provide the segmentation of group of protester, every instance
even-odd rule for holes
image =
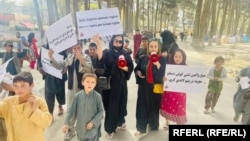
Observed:
[[[99,35],[94,35],[89,43],[88,54],[84,54],[82,44],[80,41],[75,45],[59,53],[64,56],[64,61],[58,61],[53,57],[54,51],[47,44],[42,47],[49,50],[48,55],[52,66],[61,71],[63,75],[62,80],[44,71],[40,52],[37,63],[37,69],[43,76],[45,83],[45,101],[31,93],[34,86],[32,74],[28,72],[21,72],[21,66],[17,71],[16,66],[20,59],[27,55],[27,52],[20,51],[7,66],[7,71],[14,75],[13,84],[14,96],[10,96],[4,100],[0,102],[0,115],[5,121],[7,129],[9,141],[23,140],[28,141],[38,140],[45,141],[44,129],[49,127],[53,121],[53,114],[56,98],[59,106],[59,116],[64,113],[62,106],[67,102],[67,115],[64,123],[63,130],[66,134],[63,140],[71,140],[76,134],[79,141],[98,141],[101,134],[101,122],[104,117],[104,128],[107,134],[106,138],[113,138],[118,128],[126,129],[126,122],[125,118],[128,113],[127,109],[128,89],[127,84],[134,72],[138,86],[136,109],[136,126],[137,132],[133,135],[138,136],[146,135],[147,125],[151,131],[159,129],[159,116],[163,116],[166,120],[166,124],[162,127],[167,130],[170,121],[180,124],[186,124],[187,120],[186,113],[186,93],[169,91],[163,91],[162,85],[168,78],[164,77],[166,64],[181,65],[186,65],[186,54],[177,44],[173,33],[167,30],[161,32],[162,43],[157,39],[150,39],[149,37],[140,35],[139,30],[137,30],[137,34],[133,40],[140,43],[133,44],[138,47],[132,51],[124,45],[130,41],[125,41],[124,35],[114,35],[109,42],[109,48],[103,50],[103,45]],[[215,66],[209,71],[209,89],[205,101],[205,114],[209,113],[210,107],[213,112],[223,86],[222,80],[226,77],[226,72],[223,66],[224,61],[223,57],[219,56],[214,60]],[[247,108],[237,110],[237,115],[243,113],[244,119],[250,112]],[[6,53],[14,46],[11,42],[5,42]],[[250,77],[248,70],[240,75]],[[66,98],[65,85],[67,80],[68,93]],[[28,40],[32,43],[33,35],[30,35]],[[4,59],[3,63],[12,57],[14,53],[11,53],[12,56]],[[24,128],[26,132],[21,132],[19,128]],[[123,57],[123,65],[119,62]],[[244,101],[250,103],[248,99]]]

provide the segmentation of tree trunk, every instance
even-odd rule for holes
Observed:
[[[161,31],[162,30],[163,16],[163,5],[162,3],[160,10],[160,21],[159,25],[160,29],[158,30]]]
[[[185,29],[185,13],[186,3],[188,2],[184,1],[183,1],[182,5],[182,9],[183,13],[182,20],[183,32],[187,31]]]
[[[154,28],[154,23],[153,25],[154,21],[153,23],[154,19],[154,10],[155,12],[154,5],[154,0],[152,0],[151,7],[151,19],[152,25],[150,29],[150,32],[153,32]]]
[[[111,0],[107,0],[107,7],[110,8],[111,8]]]
[[[240,4],[241,6],[241,1],[237,1],[239,0],[235,1],[234,0],[234,4],[236,8],[234,9],[236,9],[235,14],[235,20],[233,30],[233,34],[237,34],[238,30],[238,27],[241,15],[241,9]]]
[[[223,13],[222,20],[219,32],[217,43],[217,45],[221,45],[221,39],[223,32],[225,28],[225,21],[227,13],[228,7],[228,5],[227,0],[223,0]]]
[[[248,27],[246,32],[248,36],[249,34],[250,36],[250,16],[249,18]]]
[[[71,0],[65,0],[65,3],[66,11],[65,15],[68,15],[70,13],[71,7],[70,9],[71,5],[70,7],[71,3]]]
[[[214,26],[216,26],[215,23],[216,14],[217,4],[216,0],[213,0],[212,3],[212,10],[211,8],[212,11],[211,24],[209,37],[208,46],[212,46],[213,40],[213,35],[214,37],[216,27]]]
[[[156,8],[155,12],[156,11],[155,15],[154,28],[154,33],[156,34],[157,33],[156,31],[157,25],[157,20],[158,22],[157,18],[158,20],[157,16],[158,17],[159,8],[159,4],[160,0],[157,0]]]
[[[147,11],[148,9],[147,14],[147,22],[148,30],[149,32],[150,24],[150,0],[148,0],[148,6]]]
[[[244,32],[244,28],[245,30],[246,23],[249,18],[250,17],[245,16],[241,18],[244,20],[242,20],[240,29],[239,30],[239,35],[242,35]]]
[[[143,29],[141,30],[144,30],[145,26],[145,15],[144,17],[145,13],[145,0],[143,0],[142,3],[142,14],[143,12],[142,16],[143,15],[142,19]]]
[[[90,6],[89,8],[89,0],[84,0],[84,10],[89,10]]]
[[[232,2],[232,0],[228,0],[229,8],[229,17],[228,15],[229,18],[227,27],[226,36],[228,37],[229,34],[232,34],[232,23],[234,15],[234,6]]]
[[[55,20],[56,22],[59,18],[58,8],[56,0],[52,0],[54,6]]]
[[[48,16],[49,20],[48,18],[49,24],[50,25],[52,25],[56,20],[54,11],[54,7],[53,2],[51,4],[51,0],[46,0],[47,6]]]
[[[218,30],[217,26],[218,28],[218,23],[220,15],[220,12],[222,7],[222,3],[220,1],[218,8],[216,16],[216,22],[215,23],[216,27],[215,34],[217,34],[217,28]]]
[[[98,4],[98,8],[101,9],[101,0],[97,0]]]
[[[203,44],[204,40],[204,36],[205,37],[209,35],[206,33],[208,28],[209,18],[207,17],[210,17],[209,12],[210,14],[211,0],[205,0],[204,4],[203,5],[203,9],[201,18],[199,31],[199,35],[198,38],[199,36],[199,41]]]
[[[38,0],[33,0],[36,14],[38,26],[41,33],[40,36],[42,39],[44,37],[44,33],[43,26],[41,18],[39,4],[38,5]]]
[[[74,12],[72,13],[76,13],[78,10],[79,12],[78,1],[79,0],[73,0],[73,6]],[[73,14],[73,21],[75,25],[75,27],[77,27],[77,23],[76,14]],[[78,28],[75,28],[75,33],[78,34]]]
[[[138,29],[140,27],[138,26],[139,24],[138,25],[139,19],[139,0],[136,0],[136,9],[135,22],[135,28]]]
[[[130,27],[129,25],[130,28],[129,30],[132,34],[133,32],[134,26],[133,25],[134,21],[134,17],[133,12],[134,14],[133,7],[133,0],[129,0],[129,14],[130,12],[129,17],[130,20],[129,23]]]
[[[203,42],[202,43],[199,39],[200,23],[201,13],[203,0],[198,0],[197,3],[196,11],[195,16],[194,24],[193,33],[193,39],[191,45],[196,48],[200,48],[204,47]]]

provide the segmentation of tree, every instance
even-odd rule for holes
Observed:
[[[217,4],[216,0],[213,0],[212,3],[212,7],[211,12],[212,10],[211,24],[209,37],[210,37],[208,42],[208,46],[212,46],[213,41],[213,37],[215,33],[216,27],[215,29],[216,24],[215,26],[216,11]]]
[[[193,35],[193,40],[191,45],[196,48],[202,48],[203,46],[203,42],[200,42],[199,38],[200,24],[201,12],[202,8],[203,0],[198,0],[197,3],[196,11],[195,16],[194,24]]]
[[[217,45],[221,45],[221,39],[223,32],[223,31],[225,27],[226,13],[227,15],[228,5],[227,0],[223,0],[223,14],[221,23],[220,27],[219,32],[217,43]]]
[[[139,27],[139,23],[138,25],[139,19],[139,10],[140,12],[139,5],[139,0],[136,0],[136,9],[135,22],[135,28],[138,29]]]
[[[39,3],[38,5],[38,0],[33,0],[34,5],[37,19],[38,26],[41,33],[40,35],[42,39],[44,36],[44,31],[42,22],[40,12]]]

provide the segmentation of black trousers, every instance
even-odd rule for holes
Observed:
[[[151,91],[153,91],[153,85],[151,85],[144,81],[144,82],[141,83],[138,88],[138,93],[136,108],[136,127],[139,132],[144,133],[146,132],[147,125],[148,123],[151,129],[152,130],[158,130],[159,126],[159,112],[161,100],[161,95],[159,94],[155,94]]]
[[[60,90],[59,91],[55,93],[56,92],[50,92],[50,91],[45,89],[45,99],[48,106],[49,111],[53,116],[54,107],[55,103],[55,99],[57,99],[59,105],[64,105],[65,103],[65,88],[64,86],[60,86]]]

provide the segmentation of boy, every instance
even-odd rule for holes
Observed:
[[[101,121],[103,117],[103,110],[104,112],[103,105],[101,95],[97,92],[94,89],[96,85],[97,81],[97,76],[93,73],[85,73],[82,78],[82,84],[84,87],[84,89],[78,92],[75,97],[71,106],[67,114],[64,127],[63,126],[63,130],[66,134],[69,130],[69,126],[71,118],[75,116],[72,115],[76,115],[76,129],[78,140],[79,141],[98,141],[100,136],[101,136],[100,133]]]
[[[6,50],[6,52],[0,52],[0,58],[2,58],[2,64],[3,64],[7,61],[13,57],[14,57],[13,60],[10,61],[6,69],[6,71],[10,73],[11,75],[15,75],[19,73],[21,70],[21,66],[19,60],[20,58],[24,58],[26,56],[27,52],[23,51],[24,52],[19,52],[17,53],[13,51],[13,46],[14,48],[13,42],[9,41],[8,41],[6,42],[5,42],[4,46]]]
[[[47,104],[43,99],[36,96],[31,93],[32,89],[34,85],[32,76],[30,72],[21,72],[14,77],[13,82],[14,90],[16,95],[9,97],[2,101],[0,101],[0,117],[4,119],[6,124],[7,132],[8,133],[7,138],[8,141],[45,141],[44,130],[45,128],[49,127],[52,122],[52,117],[48,110]]]

